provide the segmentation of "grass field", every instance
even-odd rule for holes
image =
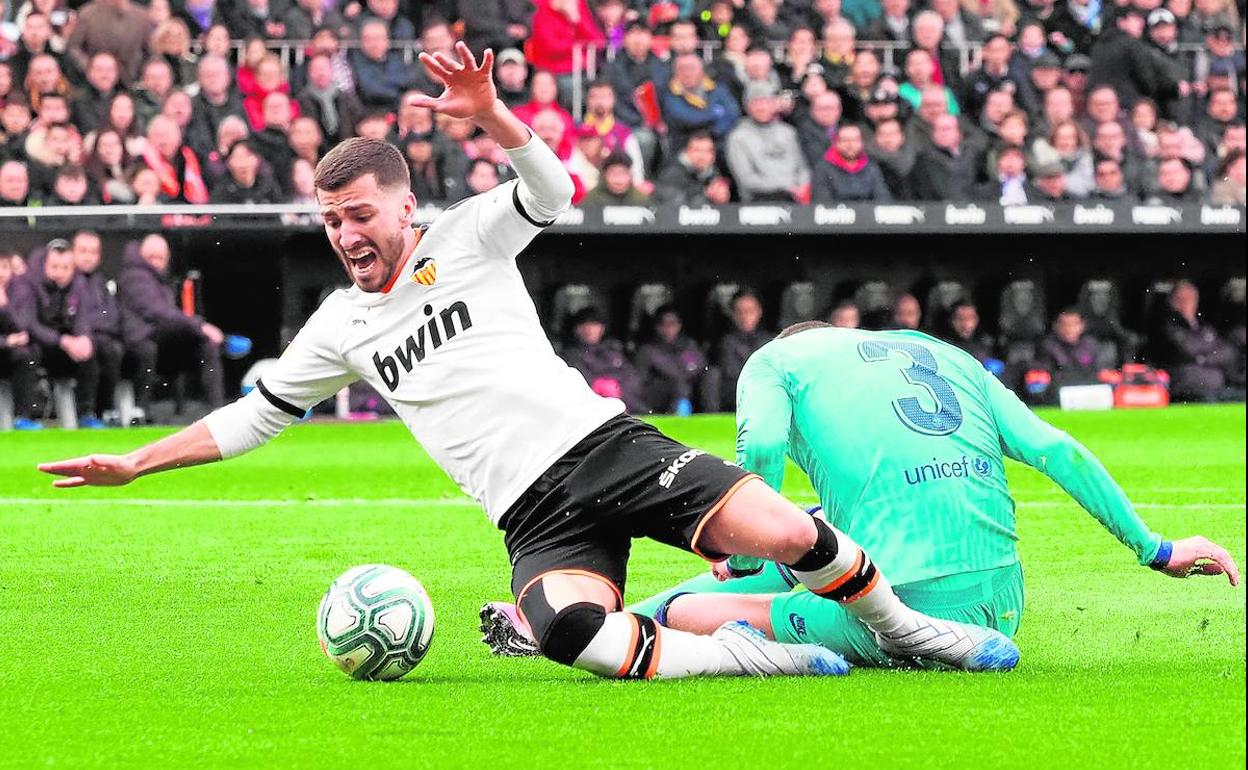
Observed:
[[[0,767],[504,767],[898,767],[1031,766],[1240,768],[1245,760],[1245,595],[1219,579],[1176,581],[1147,571],[1045,478],[1012,465],[1028,591],[1018,670],[998,676],[860,670],[837,680],[716,680],[646,683],[601,681],[541,660],[494,660],[478,642],[476,611],[485,600],[506,597],[507,563],[500,535],[427,459],[399,424],[299,425],[265,448],[230,463],[147,478],[124,490],[52,490],[33,469],[34,462],[92,451],[120,451],[162,434],[158,430],[0,435],[0,625],[5,637],[0,665]],[[1099,453],[1153,527],[1173,538],[1200,533],[1222,542],[1245,563],[1245,410],[1241,406],[1128,413],[1047,414]],[[354,683],[321,657],[313,618],[323,588],[344,568],[367,561],[397,564],[418,575],[433,596],[438,624],[432,650],[421,667],[399,683]],[[639,598],[703,569],[696,557],[641,542],[634,550],[628,598]],[[660,420],[660,426],[688,443],[724,454],[732,450],[730,417]],[[793,473],[785,490],[798,501],[810,501],[809,488]]]

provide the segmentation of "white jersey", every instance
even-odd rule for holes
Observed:
[[[368,294],[355,287],[330,294],[249,396],[208,416],[207,423],[224,456],[242,453],[277,433],[267,422],[287,424],[352,381],[365,380],[385,398],[429,455],[465,492],[479,502],[495,524],[527,488],[560,457],[599,426],[624,410],[622,402],[593,394],[583,377],[555,354],[543,330],[514,258],[542,229],[531,217],[533,190],[512,182],[452,206],[429,226],[386,290]],[[511,155],[524,181],[526,166],[567,176],[552,153],[534,139]],[[550,155],[518,163],[517,154]]]

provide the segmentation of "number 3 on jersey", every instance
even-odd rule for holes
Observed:
[[[865,362],[874,363],[888,360],[893,350],[902,353],[911,360],[910,366],[899,371],[906,381],[927,391],[936,407],[934,411],[927,410],[917,397],[911,396],[895,399],[892,404],[897,415],[904,425],[914,431],[925,435],[940,436],[948,435],[956,431],[962,423],[962,411],[955,392],[949,384],[938,372],[938,361],[926,347],[912,342],[871,340],[860,343],[857,350]]]

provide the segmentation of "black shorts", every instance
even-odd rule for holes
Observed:
[[[702,526],[743,483],[755,476],[729,462],[678,443],[637,419],[623,414],[605,423],[561,457],[509,508],[500,521],[512,566],[512,591],[518,600],[528,587],[544,574],[563,571],[588,573],[610,583],[622,600],[632,537],[648,537],[714,560],[723,557],[697,548]]]

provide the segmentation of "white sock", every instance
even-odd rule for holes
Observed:
[[[610,678],[682,678],[692,676],[740,676],[746,672],[722,642],[708,636],[703,636],[659,626],[648,618],[624,612],[608,613],[600,630],[573,663],[574,667]]]
[[[817,519],[816,524],[821,527],[820,540],[816,547],[830,538],[835,540],[836,556],[824,566],[805,571],[792,567],[793,574],[813,593],[839,603],[874,631],[887,636],[901,632],[916,623],[916,613],[901,602],[892,589],[891,584],[863,550],[847,534]]]

